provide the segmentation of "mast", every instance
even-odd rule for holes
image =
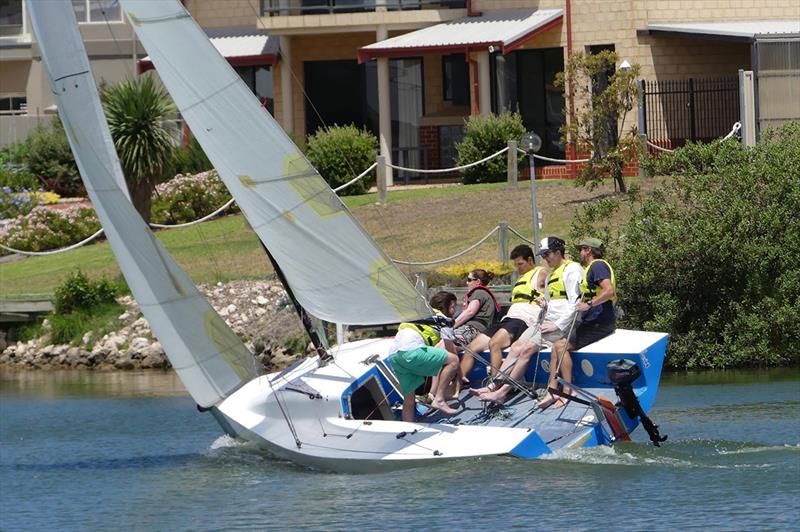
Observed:
[[[313,326],[309,318],[308,314],[300,304],[292,290],[282,270],[267,247],[262,243],[262,247],[271,263],[279,280],[282,284],[294,307],[303,325],[313,344],[320,361],[320,366],[328,363],[332,358]]]

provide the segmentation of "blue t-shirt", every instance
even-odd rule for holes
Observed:
[[[600,305],[591,307],[589,310],[582,312],[582,323],[613,323],[616,319],[613,301],[609,300]],[[609,267],[604,261],[596,261],[590,266],[587,277],[587,282],[590,289],[596,289],[598,293],[600,282],[604,279],[611,279],[611,272]]]

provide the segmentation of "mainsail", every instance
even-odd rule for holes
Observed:
[[[128,199],[127,189],[111,136],[106,123],[93,77],[70,0],[48,1],[27,0],[28,10],[58,109],[84,183],[121,269],[141,309],[182,381],[196,402],[205,407],[214,405],[257,375],[253,355],[200,294],[192,282],[149,230]]]
[[[122,0],[123,7],[137,35],[147,50],[159,75],[196,137],[255,231],[281,268],[296,298],[307,312],[325,321],[348,324],[382,324],[430,317],[431,313],[424,299],[353,218],[335,194],[226,61],[221,57],[200,28],[177,0]]]

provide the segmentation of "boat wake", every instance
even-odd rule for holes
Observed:
[[[635,442],[620,444],[614,447],[602,447],[559,450],[544,458],[551,461],[570,462],[595,465],[646,466],[681,468],[746,469],[769,469],[783,467],[783,464],[795,460],[800,449],[800,443],[772,445],[724,440],[675,440],[660,448],[655,448],[644,443]]]

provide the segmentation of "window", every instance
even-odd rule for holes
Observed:
[[[0,115],[15,115],[26,114],[27,110],[26,105],[26,97],[21,95],[17,96],[14,95],[10,96],[0,96]]]
[[[543,140],[542,155],[559,159],[563,159],[565,152],[559,129],[564,123],[563,111],[565,102],[562,90],[554,85],[556,74],[564,70],[564,56],[562,48],[518,50],[504,56],[497,54],[492,55],[493,82],[493,112],[517,111],[521,114],[525,130],[536,132]]]
[[[469,94],[469,76],[468,65],[464,54],[453,54],[442,57],[443,100],[451,102],[455,105],[469,105],[470,101]]]
[[[23,13],[22,0],[0,0],[0,26],[22,26],[23,22]]]
[[[122,22],[122,11],[119,2],[112,0],[72,0],[73,9],[76,15],[78,23],[91,23]]]
[[[248,87],[257,97],[264,107],[266,107],[269,113],[274,115],[274,103],[273,80],[271,65],[264,65],[262,66],[255,66],[235,67],[236,71]]]

